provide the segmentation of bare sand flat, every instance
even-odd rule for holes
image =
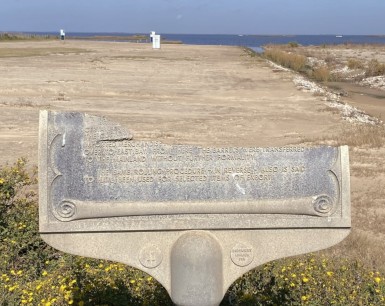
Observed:
[[[150,45],[106,42],[67,41],[63,42],[25,42],[0,44],[0,104],[1,161],[12,161],[16,156],[27,155],[32,162],[36,162],[38,117],[38,109],[51,109],[86,112],[106,116],[121,123],[132,130],[136,139],[154,139],[175,143],[194,143],[203,145],[232,146],[274,146],[296,143],[305,137],[327,134],[336,129],[340,122],[339,116],[323,112],[325,106],[317,97],[298,91],[287,73],[274,73],[265,62],[251,59],[238,47],[163,45],[161,50],[152,50]],[[11,50],[15,57],[1,56],[5,49]]]
[[[38,120],[39,109],[71,111],[80,111],[103,116],[120,123],[132,131],[136,140],[155,140],[167,143],[191,144],[215,146],[277,146],[293,144],[311,145],[328,144],[351,144],[353,231],[347,241],[332,249],[337,252],[365,257],[368,263],[384,267],[385,225],[380,225],[385,216],[385,180],[384,145],[373,147],[370,143],[356,144],[353,140],[362,136],[353,123],[344,121],[338,112],[325,105],[323,97],[298,90],[293,82],[294,73],[275,69],[262,59],[250,56],[239,47],[211,46],[164,45],[161,50],[152,50],[150,45],[118,42],[67,41],[0,43],[0,163],[13,162],[18,157],[27,156],[32,164],[37,164]]]

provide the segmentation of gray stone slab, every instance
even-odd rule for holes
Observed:
[[[156,142],[133,141],[129,131],[103,118],[77,113],[54,113],[43,112],[41,116],[40,163],[41,174],[40,180],[44,197],[41,231],[56,232],[115,230],[159,230],[220,229],[324,227],[350,227],[348,205],[342,205],[348,200],[349,194],[343,191],[345,177],[341,168],[346,167],[347,149],[330,147],[307,148],[303,147],[259,148],[208,148],[185,145],[167,145]]]
[[[116,260],[141,269],[157,278],[165,287],[178,305],[216,305],[227,289],[235,279],[252,268],[274,259],[313,251],[331,246],[346,237],[351,227],[348,147],[316,147],[310,148],[298,146],[271,148],[248,147],[234,148],[201,147],[189,145],[168,145],[157,142],[135,141],[127,129],[104,118],[78,113],[42,111],[40,115],[39,159],[40,229],[43,238],[53,246],[64,251],[85,256]],[[191,271],[202,271],[194,276]]]

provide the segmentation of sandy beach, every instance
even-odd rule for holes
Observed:
[[[308,137],[327,135],[341,126],[340,116],[325,112],[325,105],[317,97],[298,91],[292,82],[290,74],[274,72],[266,62],[252,59],[238,47],[207,46],[163,45],[162,50],[152,50],[150,45],[106,42],[68,41],[56,42],[35,42],[1,43],[0,48],[0,61],[1,161],[11,161],[17,156],[26,155],[32,162],[36,162],[37,148],[38,113],[40,109],[51,109],[86,112],[105,116],[122,124],[132,130],[136,139],[154,139],[170,143],[191,143],[216,146],[272,146],[296,143]],[[12,49],[13,56],[1,56],[3,49]]]
[[[385,145],[375,146],[368,140],[355,141],[367,137],[365,128],[357,128],[356,124],[343,119],[338,109],[326,104],[325,95],[299,90],[293,81],[298,74],[277,68],[260,58],[251,56],[240,47],[213,46],[165,45],[159,50],[153,50],[149,44],[80,41],[10,42],[0,44],[0,163],[12,162],[22,156],[28,157],[30,164],[37,164],[38,122],[39,110],[79,111],[106,117],[127,127],[137,140],[156,140],[165,143],[216,146],[277,146],[297,144],[306,145],[350,145],[351,165],[351,181],[353,232],[345,242],[333,248],[333,252],[358,256],[385,270],[384,251],[385,226],[380,224],[385,216],[385,164],[383,160]],[[373,116],[384,114],[383,105],[372,103],[367,99],[357,99],[353,101],[355,107],[365,110]]]

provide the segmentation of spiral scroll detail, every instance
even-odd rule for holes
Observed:
[[[316,213],[321,216],[331,215],[334,209],[334,202],[332,198],[330,196],[326,195],[318,195],[313,201],[313,207]]]
[[[60,217],[67,219],[73,217],[76,212],[76,207],[74,203],[73,202],[65,201],[64,201],[60,203],[60,204],[57,211]]]

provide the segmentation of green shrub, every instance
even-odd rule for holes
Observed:
[[[116,305],[172,305],[166,291],[153,278],[138,270],[119,264],[73,256],[59,252],[47,245],[38,234],[38,215],[37,194],[29,190],[36,182],[36,171],[27,171],[25,159],[19,159],[15,164],[0,168],[0,261],[0,305]]]
[[[27,171],[25,159],[19,159],[14,165],[0,167],[0,207],[1,211],[0,228],[0,305],[8,306],[19,305],[42,305],[47,306],[60,305],[76,305],[80,306],[109,305],[119,306],[134,305],[148,305],[171,306],[172,303],[164,288],[150,276],[136,269],[117,263],[74,256],[57,251],[42,241],[38,234],[38,218],[37,195],[29,189],[36,183],[35,172]],[[285,259],[266,264],[248,273],[233,284],[227,293],[221,305],[380,305],[385,305],[385,287],[383,276],[377,271],[372,271],[356,261],[345,259],[336,259],[323,256],[308,255],[303,257]]]
[[[247,274],[232,285],[227,294],[228,305],[232,304],[239,305],[319,305],[385,305],[385,284],[382,276],[379,272],[370,270],[358,262],[347,259],[330,258],[323,256],[310,255],[292,259],[285,259],[269,263]],[[246,304],[251,300],[253,304]]]
[[[295,42],[289,42],[288,45],[289,47],[294,48],[298,47],[300,45],[298,43],[294,41]]]

